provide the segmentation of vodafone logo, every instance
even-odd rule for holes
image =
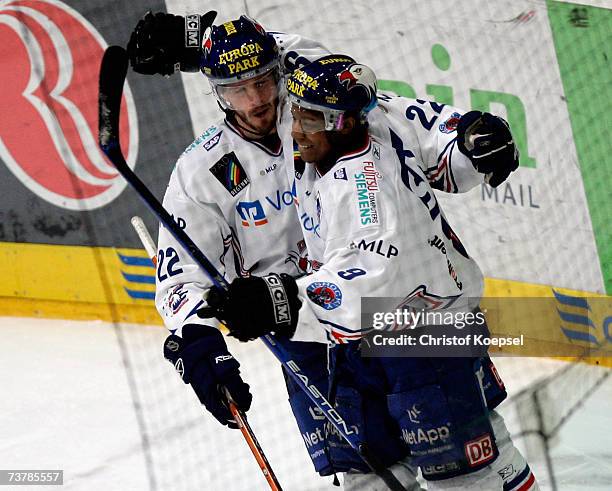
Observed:
[[[76,11],[62,2],[53,0],[0,0],[0,59],[2,63],[2,86],[0,93],[0,157],[16,177],[31,191],[43,199],[57,206],[72,210],[93,210],[114,201],[127,184],[102,153],[97,144],[98,108],[98,70],[106,43],[94,27]],[[132,169],[136,160],[138,133],[135,105],[130,89],[126,84],[122,101],[120,134],[123,148],[127,151],[127,161]]]

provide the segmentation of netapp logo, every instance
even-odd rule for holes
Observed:
[[[448,426],[443,426],[436,428],[431,428],[426,431],[420,428],[415,431],[409,431],[405,429],[402,429],[402,435],[405,441],[410,445],[416,445],[424,443],[428,443],[430,445],[439,440],[447,440],[450,436],[450,431]]]

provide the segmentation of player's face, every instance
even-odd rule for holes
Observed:
[[[219,94],[236,114],[242,124],[249,130],[258,135],[265,136],[274,130],[276,126],[276,117],[278,93],[275,71],[273,70],[252,79],[225,86],[218,86],[217,90]]]
[[[292,136],[297,145],[302,159],[306,162],[315,163],[322,162],[331,150],[331,146],[325,132],[325,122],[323,113],[305,109],[292,104]]]

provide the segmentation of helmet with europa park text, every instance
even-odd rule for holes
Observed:
[[[247,16],[243,15],[239,18],[207,29],[203,36],[202,45],[201,72],[208,78],[214,94],[224,109],[233,109],[231,99],[228,95],[227,89],[234,87],[242,82],[270,77],[274,79],[274,83],[278,84],[280,77],[280,60],[279,49],[273,36],[265,31],[261,25]]]
[[[353,114],[365,123],[368,113],[377,105],[377,84],[376,77],[372,69],[365,65],[357,63],[353,58],[344,55],[332,54],[321,58],[301,68],[294,71],[287,81],[288,100],[299,108],[323,112],[326,131],[339,130],[342,126],[345,113]]]

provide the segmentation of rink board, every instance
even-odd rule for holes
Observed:
[[[99,319],[115,322],[162,324],[153,305],[155,270],[144,250],[126,249],[14,244],[0,243],[0,259],[5,265],[6,274],[0,279],[0,309],[4,315],[78,319],[82,320]],[[528,340],[528,353],[522,347],[492,350],[496,355],[590,357],[606,364],[612,364],[612,306],[607,296],[594,293],[507,280],[487,278],[482,306],[485,310],[492,335],[504,337],[524,335]]]
[[[609,198],[609,129],[610,73],[603,57],[612,22],[611,9],[562,2],[496,1],[447,2],[443,0],[394,2],[374,0],[365,5],[355,2],[339,5],[325,1],[275,3],[271,0],[260,0],[247,13],[272,30],[294,31],[319,40],[333,51],[345,52],[375,68],[382,88],[404,95],[427,98],[463,108],[489,110],[510,120],[521,155],[521,168],[496,190],[484,185],[464,195],[436,194],[446,215],[487,278],[487,290],[500,283],[508,296],[553,296],[552,289],[578,296],[605,293],[611,279],[610,232],[606,211]],[[59,183],[45,178],[65,173],[70,164],[57,159],[62,155],[73,164],[84,151],[82,145],[95,138],[98,56],[107,44],[125,43],[131,27],[148,7],[182,14],[203,9],[199,1],[135,2],[124,12],[100,8],[103,2],[26,0],[3,3],[0,35],[8,49],[2,62],[18,68],[5,81],[7,97],[2,100],[4,113],[11,114],[0,129],[0,194],[6,202],[0,215],[0,253],[6,273],[0,282],[0,312],[5,315],[29,315],[158,323],[152,306],[154,274],[128,221],[133,214],[142,215],[153,234],[157,224],[135,194],[100,162],[71,167],[73,176],[80,176],[66,193],[93,193],[98,182],[107,178],[117,192],[75,202],[48,191]],[[133,154],[134,169],[161,199],[174,159],[196,134],[221,115],[200,74],[180,74],[168,79],[130,74],[126,85],[125,150]],[[57,118],[58,125],[21,110],[23,101],[16,89],[40,71],[48,82],[68,83],[63,94],[82,112],[69,111],[75,126],[52,101],[43,98]],[[246,7],[244,1],[228,0],[219,14],[218,22],[238,17]],[[58,155],[40,152],[54,144]],[[607,340],[602,325],[596,341]],[[84,58],[76,45],[91,54]],[[572,342],[593,338],[576,336]],[[69,47],[61,46],[62,35]]]

